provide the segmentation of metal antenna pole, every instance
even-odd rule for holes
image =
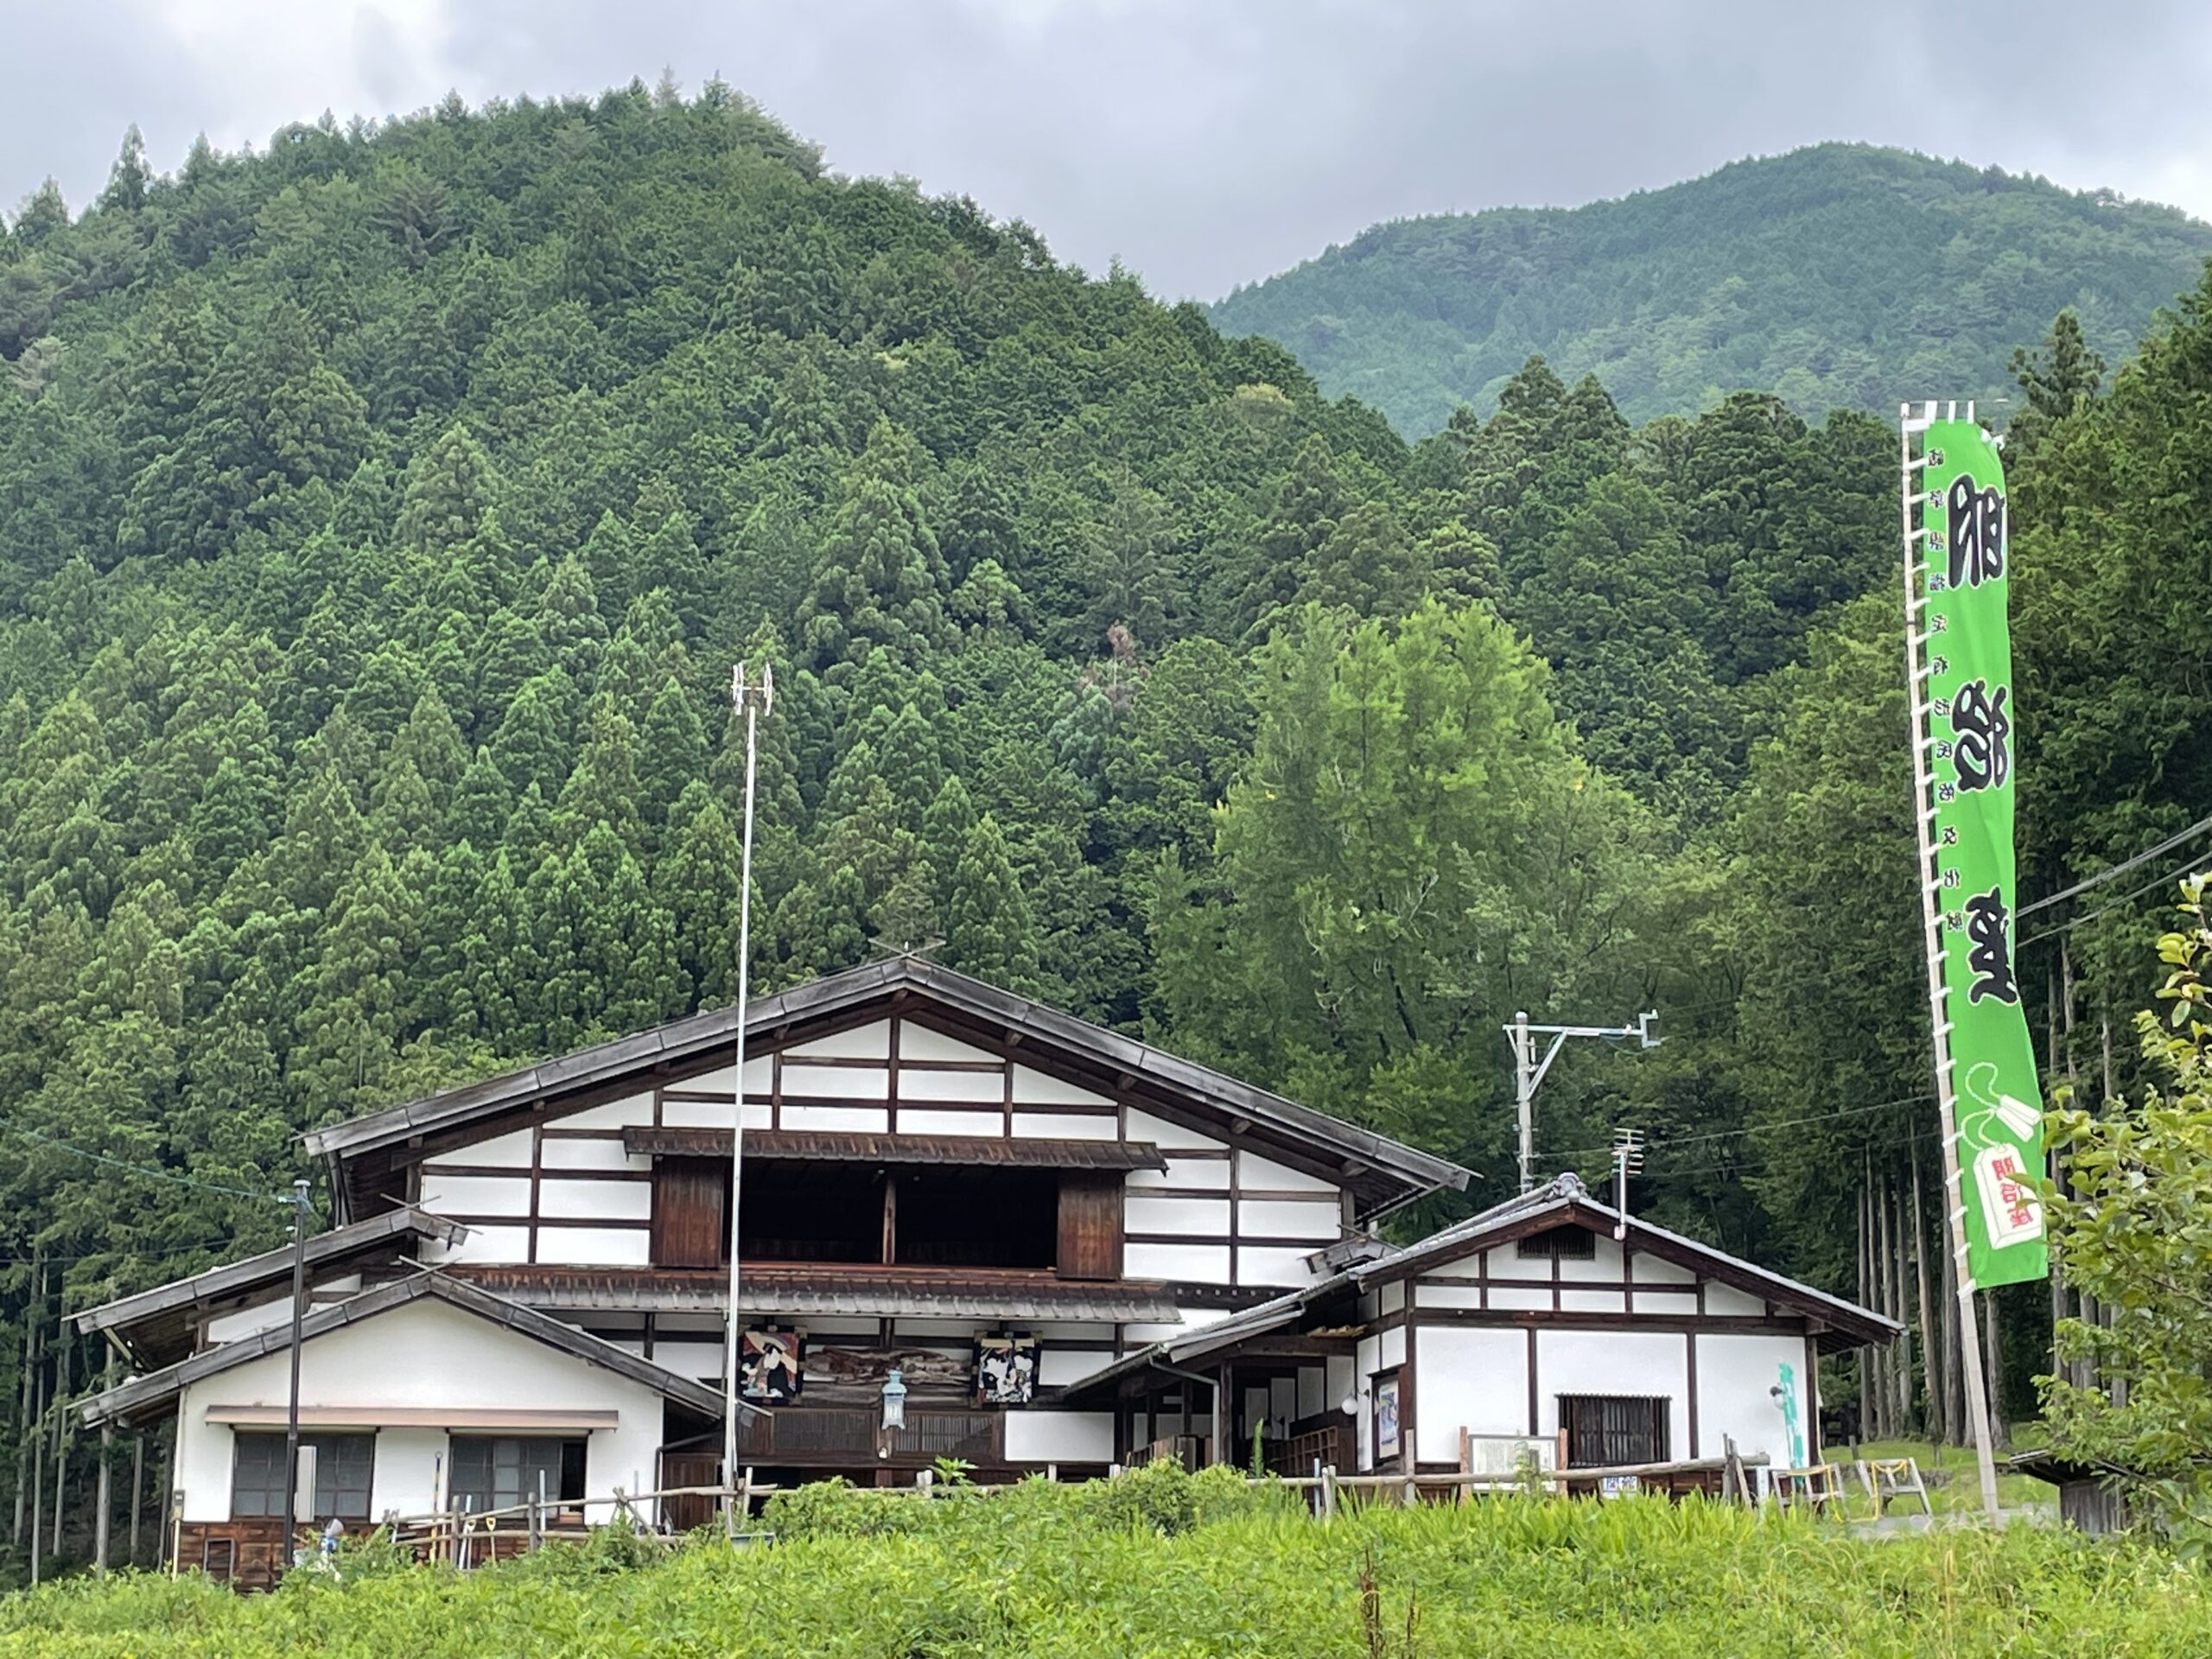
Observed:
[[[1525,1011],[1517,1013],[1513,1021],[1503,1027],[1515,1052],[1520,1192],[1528,1192],[1534,1186],[1534,1099],[1537,1090],[1567,1038],[1636,1039],[1643,1050],[1657,1046],[1661,1040],[1650,1029],[1659,1016],[1655,1009],[1640,1014],[1635,1023],[1618,1027],[1559,1025],[1531,1025]],[[1551,1037],[1541,1060],[1536,1059],[1533,1039],[1539,1034]]]
[[[1925,600],[1917,580],[1918,544],[1928,531],[1916,521],[1926,455],[1914,456],[1914,438],[1936,417],[1932,401],[1916,416],[1910,404],[1901,405],[1901,491],[1904,616],[1918,862],[1916,868],[1923,916],[1923,945],[1931,1015],[1931,1039],[1936,1080],[1948,1220],[1955,1261],[1963,1387],[1976,1454],[1983,1508],[1993,1524],[2000,1520],[1986,1388],[1969,1259],[1956,1137],[1956,1117],[1949,1046],[1950,1031],[1940,925],[1939,885],[1933,829],[1936,808],[1931,775],[1925,634],[1922,624]]]
[[[291,1563],[295,1546],[300,1444],[300,1383],[302,1363],[302,1330],[305,1298],[305,1228],[308,1182],[303,1177],[294,1182],[292,1302],[290,1319],[289,1376],[287,1411],[285,1491],[283,1499],[283,1528],[278,1567],[280,1573]]]
[[[743,1329],[740,1304],[741,1260],[739,1211],[741,1188],[749,959],[750,874],[753,835],[757,768],[757,716],[772,706],[772,679],[771,667],[764,662],[758,684],[748,683],[743,662],[734,669],[732,682],[733,709],[744,714],[746,727],[746,760],[741,857],[741,909],[736,976],[733,1146],[728,1215],[729,1281],[724,1377],[725,1409],[722,1507],[727,1536],[734,1539],[743,1522],[736,1502],[741,1402],[739,1399],[740,1352]]]

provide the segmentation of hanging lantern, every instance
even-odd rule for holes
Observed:
[[[887,1431],[906,1427],[905,1405],[908,1389],[903,1380],[900,1370],[894,1366],[889,1372],[882,1389],[882,1427]]]

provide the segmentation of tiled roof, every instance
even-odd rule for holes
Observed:
[[[1047,1168],[1110,1171],[1165,1170],[1166,1160],[1151,1143],[1043,1138],[1011,1140],[976,1135],[936,1135],[757,1129],[746,1133],[744,1149],[746,1157],[794,1161]],[[624,1130],[625,1149],[632,1155],[731,1156],[733,1138],[730,1130],[695,1128],[634,1127]]]
[[[1110,1030],[920,958],[901,957],[862,965],[758,999],[748,1006],[748,1036],[765,1039],[778,1029],[908,996],[1122,1078],[1141,1092],[1147,1086],[1214,1117],[1242,1124],[1349,1166],[1343,1178],[1398,1193],[1466,1185],[1471,1173],[1461,1166]],[[628,1037],[310,1132],[302,1138],[310,1153],[335,1159],[455,1128],[547,1097],[573,1094],[654,1067],[695,1061],[732,1042],[735,1032],[734,1010],[725,1007],[704,1012]]]
[[[495,1294],[486,1287],[435,1270],[425,1270],[306,1314],[300,1327],[303,1343],[426,1297],[435,1298],[600,1367],[653,1388],[666,1397],[706,1416],[721,1416],[723,1402],[715,1391],[561,1321]],[[208,1350],[78,1402],[86,1425],[141,1421],[175,1401],[185,1387],[291,1346],[289,1323],[282,1324]]]
[[[199,1319],[213,1310],[251,1305],[256,1293],[289,1286],[295,1249],[288,1245],[99,1305],[73,1316],[80,1334],[111,1332],[140,1363],[165,1364],[184,1357],[191,1349]],[[310,1283],[331,1272],[398,1260],[423,1239],[458,1244],[467,1229],[411,1206],[403,1207],[311,1236],[306,1242],[303,1258]]]
[[[960,1319],[1011,1319],[1128,1323],[1176,1323],[1181,1316],[1166,1286],[1147,1281],[1063,1281],[1051,1272],[764,1263],[743,1269],[741,1292],[745,1306],[761,1313]],[[726,1312],[728,1275],[721,1269],[633,1269],[538,1266],[456,1266],[447,1269],[524,1306],[565,1311]]]

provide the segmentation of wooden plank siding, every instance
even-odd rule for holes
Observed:
[[[1057,1271],[1063,1279],[1114,1280],[1122,1277],[1124,1177],[1109,1172],[1063,1172],[1059,1184]]]
[[[674,1268],[712,1268],[721,1264],[725,1258],[723,1242],[728,1171],[710,1160],[686,1158],[658,1160],[652,1173],[652,1260],[655,1265]]]
[[[1016,1041],[989,1043],[975,1032],[954,1031],[911,1008],[749,1052],[742,1110],[751,1128],[1005,1139],[1080,1139],[1157,1144],[1167,1167],[1075,1180],[1060,1202],[1061,1274],[1079,1280],[1135,1277],[1190,1288],[1192,1306],[1243,1304],[1310,1278],[1305,1258],[1339,1236],[1354,1202],[1350,1188],[1285,1147],[1136,1092],[1131,1078],[1078,1080]],[[373,1179],[474,1232],[448,1260],[464,1262],[627,1267],[718,1265],[723,1259],[727,1173],[709,1160],[625,1156],[626,1128],[727,1128],[737,1080],[728,1061],[671,1073],[648,1069],[549,1107],[543,1103],[406,1149]]]

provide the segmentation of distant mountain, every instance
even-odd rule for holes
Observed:
[[[1732,164],[1698,181],[1571,209],[1499,209],[1381,224],[1285,273],[1236,291],[1211,308],[1224,332],[1268,335],[1292,349],[1332,394],[1349,392],[1380,408],[1409,435],[1437,429],[1463,401],[1487,413],[1504,380],[1534,352],[1569,380],[1594,371],[1631,419],[1707,407],[1731,389],[1772,390],[1810,416],[1840,405],[1878,410],[1912,397],[1986,397],[2012,390],[2005,365],[2014,346],[2039,340],[2061,308],[2076,307],[2091,342],[2116,365],[2158,307],[2196,283],[2212,245],[2212,227],[2176,210],[1867,144],[1827,144]]]

